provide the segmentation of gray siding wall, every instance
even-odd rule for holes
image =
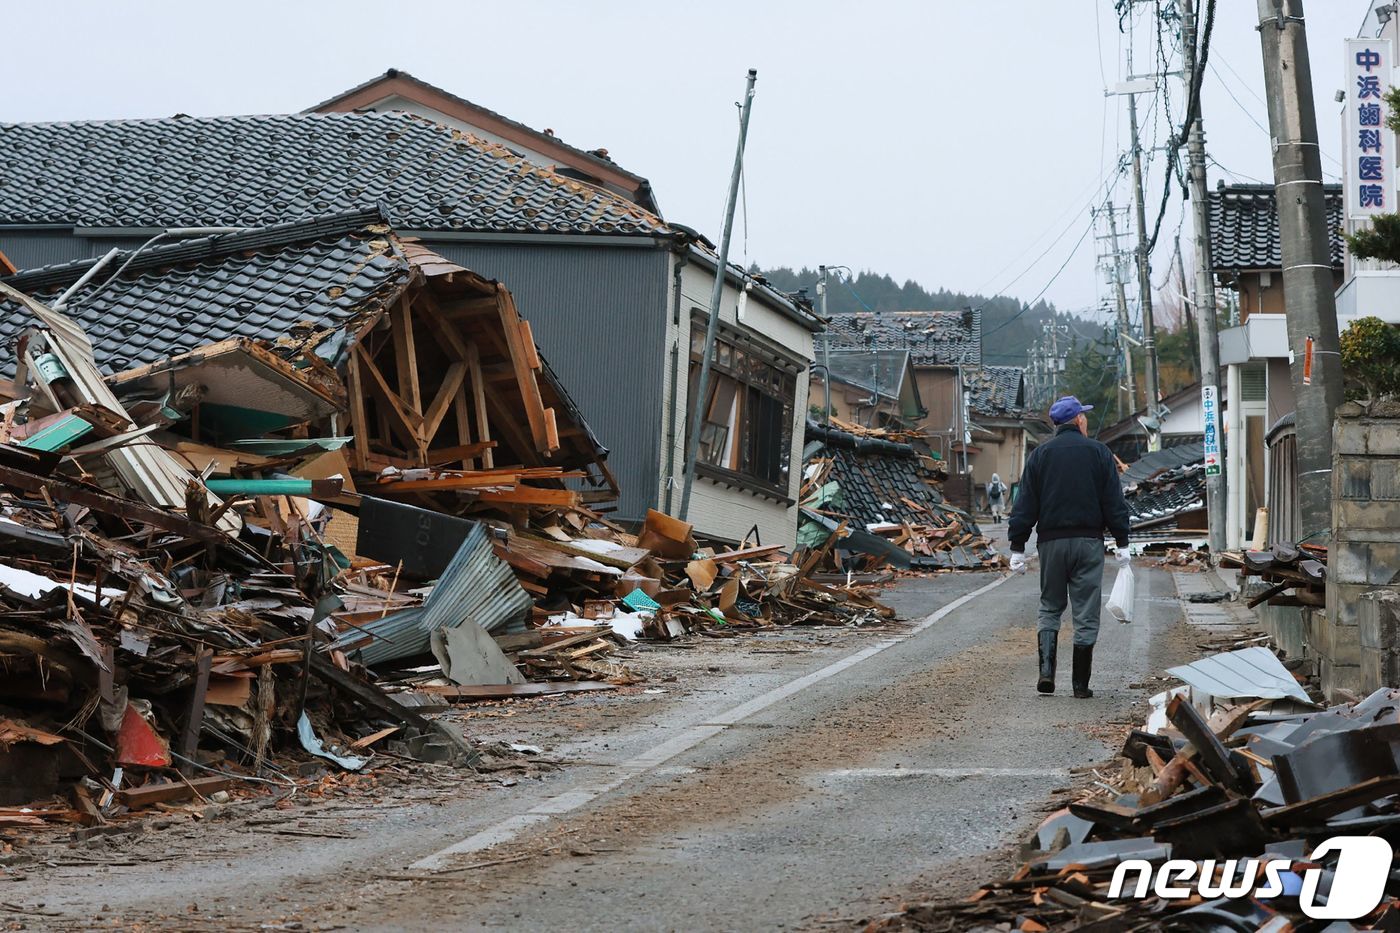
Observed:
[[[13,231],[0,228],[0,249],[18,269],[25,270],[101,256],[114,247],[133,248],[145,241],[144,237],[80,237],[66,229]]]
[[[521,315],[528,321],[542,353],[609,452],[608,462],[622,492],[615,518],[622,521],[642,520],[648,507],[654,507],[660,469],[661,442],[658,433],[664,407],[665,330],[670,311],[669,253],[664,249],[641,247],[501,245],[466,241],[435,241],[425,236],[423,245],[476,273],[502,282],[511,292]]]

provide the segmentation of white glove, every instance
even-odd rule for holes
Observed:
[[[1024,553],[1018,552],[1012,552],[1010,556],[1010,568],[1013,573],[1020,574],[1024,574],[1026,570],[1026,559]]]
[[[1120,566],[1125,567],[1129,565],[1131,561],[1131,554],[1129,548],[1123,547],[1116,549],[1115,554],[1117,561]]]

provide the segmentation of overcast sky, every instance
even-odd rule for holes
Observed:
[[[732,258],[771,265],[842,264],[940,287],[1032,298],[1067,264],[1044,295],[1066,309],[1093,309],[1101,295],[1092,234],[1073,252],[1128,134],[1123,97],[1105,99],[1102,89],[1126,74],[1126,47],[1111,0],[864,0],[860,2],[539,2],[248,2],[207,4],[127,2],[17,4],[5,13],[10,42],[0,67],[0,120],[42,121],[299,111],[394,66],[582,148],[606,147],[619,164],[651,179],[665,216],[717,237],[737,130],[736,108],[748,67],[759,69],[747,160],[747,226],[741,216]],[[1272,180],[1260,47],[1253,0],[1220,0],[1203,98],[1213,186],[1217,180]],[[1332,95],[1341,83],[1343,38],[1357,34],[1367,0],[1306,0],[1307,24],[1327,172],[1336,175],[1340,132]],[[1154,68],[1150,3],[1144,3],[1136,25],[1137,73]],[[1168,130],[1159,101],[1140,97],[1145,140],[1165,141]],[[1171,242],[1181,216],[1179,197],[1168,207],[1161,241]],[[1161,195],[1160,174],[1149,179],[1149,224]],[[1171,251],[1163,246],[1153,276],[1161,282]],[[1116,188],[1121,205],[1132,190],[1124,177]],[[1170,106],[1178,124],[1183,104],[1179,93]]]

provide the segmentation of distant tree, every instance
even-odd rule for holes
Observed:
[[[1095,340],[1085,339],[1075,345],[1067,359],[1065,377],[1061,383],[1061,394],[1075,395],[1083,404],[1093,405],[1095,409],[1090,418],[1090,433],[1095,435],[1102,426],[1113,423],[1116,416],[1117,376],[1116,351],[1112,332],[1106,327],[1102,334]]]

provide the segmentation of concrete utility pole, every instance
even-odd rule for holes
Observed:
[[[732,229],[756,78],[756,69],[749,69],[747,77],[746,88],[741,107],[739,137],[728,192],[714,284],[710,304],[706,335],[701,357],[701,367],[697,384],[697,394],[691,407],[682,494],[678,517],[684,521],[687,516],[694,480],[708,392],[712,360],[720,316],[720,309],[727,272]]]
[[[1335,412],[1344,399],[1335,301],[1318,137],[1302,0],[1258,0],[1259,23],[1273,153],[1277,205],[1280,226],[1288,339],[1293,356],[1291,372],[1295,395],[1300,507],[1305,535],[1329,528],[1331,507],[1332,428]],[[1313,342],[1311,379],[1304,383],[1308,340]]]
[[[1128,403],[1126,410],[1120,412],[1120,418],[1130,416],[1136,409],[1136,388],[1129,333],[1130,324],[1125,287],[1118,259],[1119,249],[1115,210],[1110,202],[1108,209],[1111,243],[1113,258],[1113,278],[1117,307],[1117,329],[1120,348],[1120,385],[1126,392]]]
[[[1137,250],[1137,265],[1139,284],[1139,296],[1143,319],[1143,348],[1146,360],[1146,414],[1149,425],[1155,424],[1158,416],[1159,386],[1157,357],[1155,343],[1148,248],[1145,213],[1141,151],[1139,136],[1135,93],[1129,93],[1128,98],[1132,154],[1133,186],[1138,241]],[[1149,427],[1148,450],[1160,450],[1160,429]]]
[[[1189,185],[1195,246],[1195,304],[1198,337],[1201,386],[1215,387],[1219,399],[1220,375],[1216,299],[1212,268],[1213,263],[1208,214],[1208,194],[1203,123],[1199,98],[1194,117],[1189,126],[1188,145]],[[1208,543],[1212,554],[1219,554],[1226,546],[1227,504],[1225,477],[1223,473],[1206,476]],[[1195,0],[1182,0],[1182,29],[1185,51],[1185,78],[1188,97],[1196,81],[1197,62]]]
[[[831,384],[830,361],[830,330],[829,323],[823,332],[823,358],[825,405],[825,424],[829,425],[831,418]],[[827,268],[824,264],[819,267],[820,276],[818,286],[820,305],[820,315],[824,321],[829,321],[827,301]]]

